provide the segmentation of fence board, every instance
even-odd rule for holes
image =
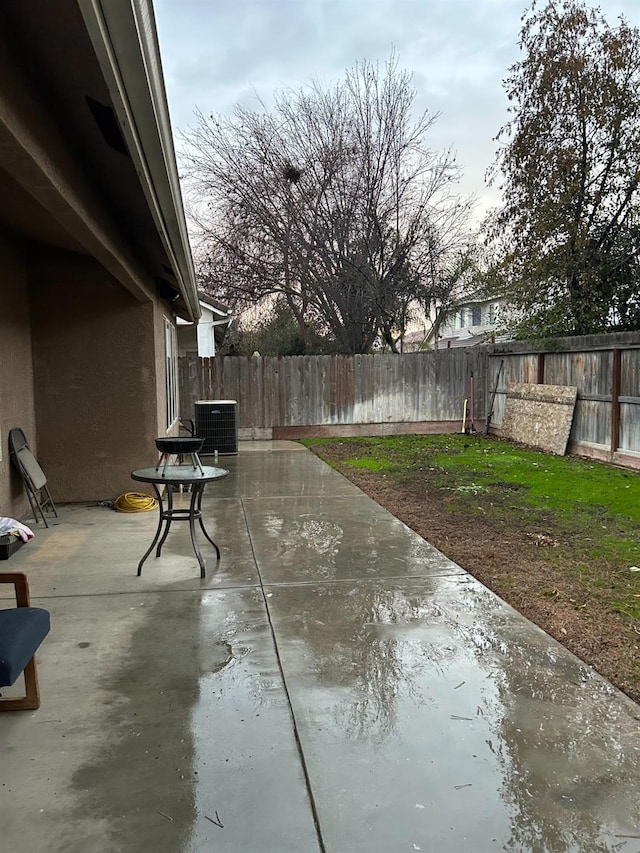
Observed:
[[[605,446],[610,445],[611,427],[611,407],[609,402],[578,399],[575,410],[571,434],[571,441],[582,442]]]

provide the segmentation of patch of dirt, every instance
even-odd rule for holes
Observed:
[[[352,451],[336,442],[310,448],[321,458],[331,463],[346,477],[382,506],[579,657],[635,701],[640,701],[640,636],[636,622],[613,611],[605,594],[585,590],[573,565],[558,558],[557,551],[550,560],[549,552],[559,545],[552,530],[532,534],[526,518],[512,514],[501,517],[499,526],[482,516],[481,496],[477,502],[478,512],[451,512],[449,506],[453,499],[449,491],[438,488],[429,482],[429,471],[407,472],[401,485],[391,482],[382,474],[345,466],[341,461]]]

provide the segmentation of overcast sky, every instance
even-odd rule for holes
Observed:
[[[510,65],[520,57],[517,45],[521,15],[527,3],[522,0],[154,0],[166,85],[174,133],[193,124],[196,106],[204,113],[229,113],[238,102],[255,107],[255,92],[267,103],[275,90],[303,85],[314,78],[330,84],[361,59],[384,63],[393,47],[397,52],[400,67],[414,73],[413,83],[417,90],[416,109],[442,113],[430,136],[432,149],[453,148],[465,173],[459,189],[480,199],[479,213],[498,201],[497,190],[486,188],[484,177],[496,151],[493,139],[506,118],[506,102],[501,83]],[[621,12],[632,25],[640,25],[640,0],[604,0],[599,5],[612,25]]]

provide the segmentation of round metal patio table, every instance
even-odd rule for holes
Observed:
[[[203,523],[201,506],[204,489],[207,483],[224,478],[229,474],[228,470],[216,467],[204,466],[200,469],[190,465],[172,465],[161,471],[151,467],[136,470],[131,473],[132,480],[152,484],[158,501],[159,513],[158,526],[152,542],[138,564],[137,576],[141,576],[142,566],[152,551],[156,546],[156,557],[160,557],[163,544],[167,537],[172,521],[188,521],[192,543],[201,571],[201,578],[205,578],[205,564],[198,545],[195,524],[197,520],[206,538],[215,549],[217,560],[220,560],[220,550],[208,533]],[[173,508],[173,489],[174,485],[187,485],[191,487],[189,507]],[[165,486],[166,506],[160,486]]]

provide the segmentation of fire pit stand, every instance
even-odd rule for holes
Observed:
[[[193,436],[187,437],[182,437],[173,436],[169,437],[159,437],[155,439],[156,446],[160,454],[155,470],[159,472],[162,467],[163,476],[166,471],[171,456],[177,457],[177,464],[182,464],[183,457],[188,456],[191,458],[192,467],[203,474],[203,468],[198,455],[204,443],[204,439]]]

